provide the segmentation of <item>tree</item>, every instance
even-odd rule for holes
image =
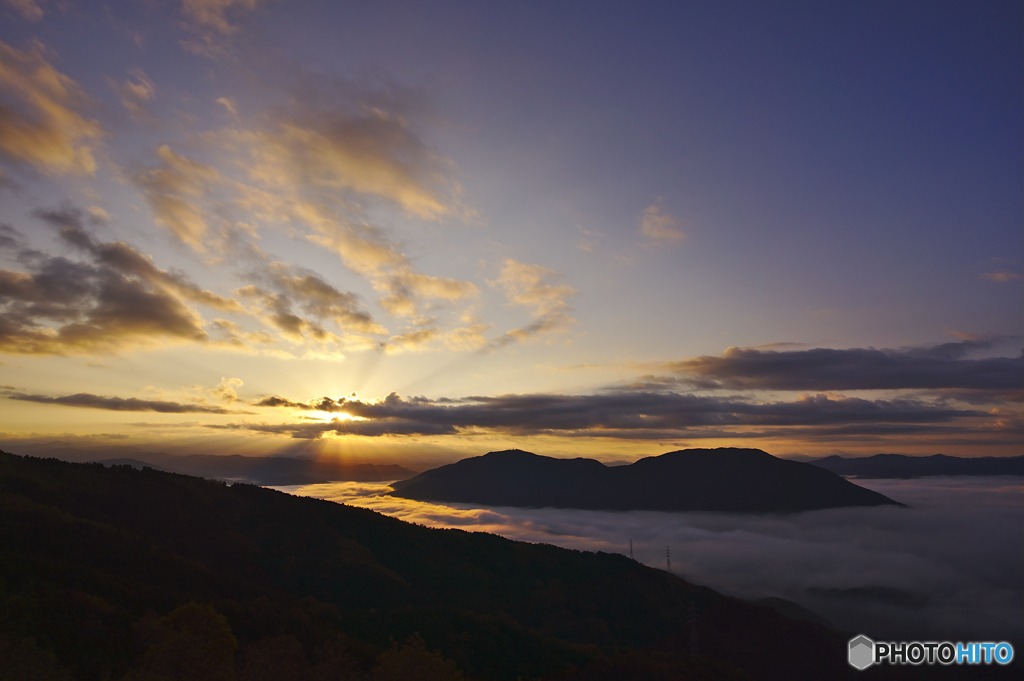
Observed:
[[[225,618],[210,606],[191,603],[178,608],[165,617],[155,622],[142,620],[140,635],[152,643],[127,676],[125,681],[234,681],[233,657],[236,647],[236,641]]]
[[[429,652],[419,634],[414,634],[400,649],[395,645],[380,656],[378,666],[372,671],[372,681],[463,681],[463,674],[452,661],[444,659],[439,652]]]

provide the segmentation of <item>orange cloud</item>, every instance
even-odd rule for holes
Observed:
[[[5,4],[20,14],[25,19],[29,21],[38,21],[42,19],[44,14],[41,4],[41,0],[5,0]]]
[[[272,128],[260,131],[232,131],[233,140],[251,153],[252,161],[248,166],[251,177],[263,186],[288,186],[295,190],[311,189],[377,197],[396,204],[409,214],[426,219],[435,219],[456,214],[460,208],[451,196],[457,189],[447,177],[450,163],[419,140],[402,119],[374,109],[365,115],[302,116],[303,120],[280,120]]]
[[[73,109],[85,101],[84,95],[73,80],[58,71],[47,61],[45,50],[38,42],[30,52],[22,52],[0,41],[0,92],[11,100],[0,102],[0,153],[18,162],[27,163],[46,175],[93,175],[96,169],[94,146],[105,134],[98,121],[84,118]]]
[[[168,229],[173,235],[199,252],[206,252],[205,240],[210,226],[200,201],[209,193],[211,185],[219,184],[222,178],[216,169],[179,155],[170,149],[166,144],[156,150],[162,162],[159,167],[143,171],[135,180],[141,188],[158,224]]]
[[[640,231],[647,240],[645,245],[651,247],[674,245],[682,242],[685,238],[685,233],[678,228],[678,220],[671,215],[662,213],[658,205],[651,205],[643,211],[640,217]]]
[[[123,84],[110,80],[111,86],[120,97],[122,104],[128,111],[134,120],[141,121],[152,121],[153,117],[148,105],[151,100],[156,96],[156,87],[142,69],[136,68],[129,72],[130,77]]]
[[[191,37],[182,41],[182,46],[188,51],[199,56],[214,57],[224,54],[227,38],[238,30],[238,26],[232,23],[228,17],[229,13],[236,15],[245,11],[254,11],[261,0],[182,0],[181,10],[185,20],[183,25],[191,32]]]
[[[563,330],[576,321],[569,315],[570,307],[567,300],[578,292],[570,285],[556,285],[550,282],[559,276],[556,272],[538,265],[528,265],[512,259],[505,259],[499,278],[493,283],[504,288],[507,299],[511,305],[523,306],[530,310],[534,318],[532,323],[524,327],[508,331],[501,337],[494,341],[494,346],[503,346],[516,341],[522,341],[541,334]]]
[[[229,10],[236,9],[254,11],[260,0],[182,0],[182,13],[191,24],[197,27],[208,28],[223,34],[229,34],[236,31],[238,27],[229,23],[226,14]]]
[[[290,124],[284,127],[293,131],[294,136],[236,131],[229,134],[229,146],[251,155],[252,162],[244,165],[256,186],[237,183],[239,208],[267,223],[303,225],[309,229],[308,241],[335,252],[349,269],[366,278],[382,296],[379,302],[391,315],[418,318],[422,302],[431,300],[454,301],[475,297],[480,293],[474,283],[420,273],[381,228],[369,223],[355,206],[359,196],[366,194],[382,198],[422,217],[437,217],[462,211],[456,203],[441,204],[442,194],[419,181],[421,169],[431,164],[430,153],[400,126],[392,129],[393,135],[370,131],[364,140],[353,130],[341,133],[347,119],[342,119],[333,130],[334,142],[313,143],[320,135]],[[348,137],[354,146],[354,151],[340,150]],[[420,161],[399,161],[399,157],[414,158],[420,155]],[[398,142],[384,142],[388,136],[405,139]],[[317,148],[334,144],[334,152]],[[359,169],[364,161],[368,169],[366,173]]]
[[[988,279],[992,281],[1003,283],[1009,282],[1019,278],[1022,276],[1016,272],[1006,271],[994,271],[981,274],[980,277]]]

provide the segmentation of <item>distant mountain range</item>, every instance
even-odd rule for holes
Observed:
[[[858,486],[825,469],[808,464],[776,458],[758,449],[719,448],[682,450],[640,460],[628,466],[610,467],[590,458],[558,459],[516,450],[494,452],[434,469],[392,485],[394,496],[420,500],[470,503],[500,506],[573,508],[599,510],[713,511],[730,512],[790,512],[850,506],[901,505],[890,498]]]
[[[944,475],[967,475],[974,476],[1007,475],[1024,476],[1024,456],[967,458],[947,456],[939,454],[925,457],[894,454],[879,454],[874,456],[859,458],[847,458],[839,456],[831,456],[807,462],[843,476],[854,476],[867,479],[896,478],[906,479],[918,477]]]
[[[381,482],[403,479],[416,475],[416,471],[396,465],[372,464],[343,464],[339,462],[282,457],[247,457],[239,455],[190,455],[161,460],[162,467],[170,471],[210,478],[249,482],[256,484],[276,486],[313,484],[337,481]]]
[[[406,479],[416,475],[417,471],[393,464],[353,464],[336,461],[274,456],[267,457],[207,454],[191,455],[176,455],[163,452],[151,452],[137,448],[85,449],[42,445],[24,449],[26,454],[78,463],[98,462],[107,465],[130,465],[137,469],[147,466],[159,470],[228,481],[273,486],[316,484],[337,481],[384,482]]]

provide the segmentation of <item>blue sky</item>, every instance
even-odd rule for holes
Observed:
[[[1021,445],[1022,174],[1022,9],[1019,3],[508,3],[354,3],[215,0],[92,3],[50,0],[6,0],[0,4],[0,225],[0,340],[4,442],[113,442],[246,452],[295,451],[426,464],[511,445],[549,454],[629,459],[685,446],[755,445],[778,454],[910,453],[1011,454]],[[539,426],[538,414],[556,405],[572,418]],[[327,412],[309,402],[327,396]]]

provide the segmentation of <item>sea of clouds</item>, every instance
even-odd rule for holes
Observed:
[[[495,533],[516,540],[547,543],[574,549],[628,554],[631,539],[635,559],[652,567],[666,569],[666,548],[671,551],[672,572],[688,580],[740,598],[781,597],[806,606],[841,630],[866,634],[878,640],[1024,640],[1024,485],[1019,477],[931,477],[911,480],[864,480],[857,483],[904,503],[907,507],[844,508],[782,515],[753,515],[716,513],[612,512],[546,508],[532,509],[421,502],[389,496],[387,484],[342,482],[277,488],[290,493],[321,498],[371,509],[421,525]]]

